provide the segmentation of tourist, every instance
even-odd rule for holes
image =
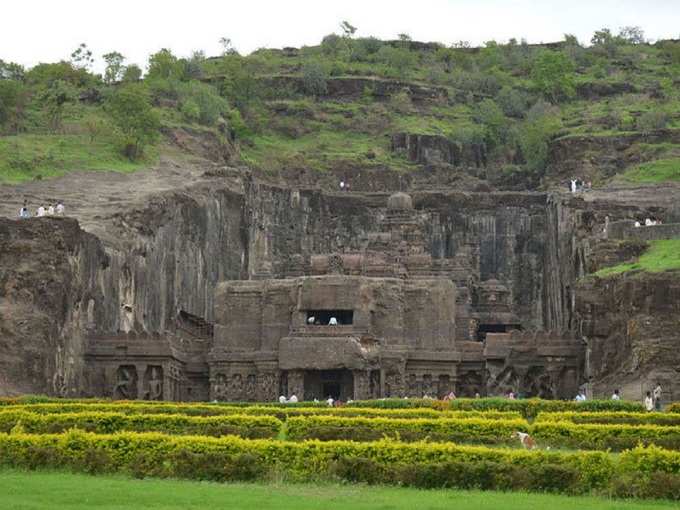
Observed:
[[[58,201],[56,208],[56,214],[62,216],[64,215],[65,209],[63,202],[61,201],[62,200]]]
[[[443,400],[446,401],[451,401],[456,399],[456,396],[454,392],[452,391],[445,395],[445,396]]]
[[[639,221],[635,221],[634,226],[637,228],[641,226],[641,223]]]
[[[654,407],[656,411],[661,411],[661,406],[662,388],[659,382],[657,382],[656,386],[653,391]]]
[[[288,399],[288,403],[297,403],[298,401],[298,399],[296,395],[294,394]]]
[[[348,181],[345,185],[345,191],[348,192],[350,191],[350,184]]]
[[[345,186],[345,182],[344,181],[340,181],[340,185],[339,183],[340,189],[342,191],[344,191]]]
[[[654,404],[652,396],[650,391],[647,391],[646,394],[644,401],[644,406],[646,410],[646,411],[650,412],[654,410]]]
[[[282,404],[286,404],[287,402],[286,396],[282,395],[279,398],[279,403]]]
[[[650,218],[646,218],[645,221],[645,226],[649,226],[653,225],[653,223],[651,219]]]
[[[36,215],[37,217],[41,217],[45,216],[45,211],[46,213],[44,206],[43,207],[42,205],[38,207]]]
[[[583,390],[579,390],[579,392],[576,397],[575,400],[578,402],[582,402],[587,400],[587,398],[584,391]]]
[[[25,219],[30,218],[30,214],[28,210],[26,201],[24,201],[23,207],[20,209],[19,214],[19,218]]]
[[[511,400],[515,400],[515,393],[511,390],[509,390],[506,396],[507,398]]]
[[[615,389],[611,397],[611,400],[621,400],[620,394],[618,389]]]
[[[333,407],[334,403],[334,398],[333,400],[332,396],[329,396],[326,402],[328,402],[327,403],[329,407]]]
[[[475,392],[474,398],[477,399],[481,398],[481,396],[479,392]]]
[[[336,317],[331,317],[328,324],[331,325],[338,325],[338,322]]]
[[[313,316],[309,316],[307,320],[307,324],[312,325],[315,323],[315,317]]]
[[[45,213],[49,216],[54,216],[55,214],[55,207],[52,205],[50,205],[47,210],[47,213]]]
[[[573,178],[570,182],[570,189],[572,193],[575,193],[576,191],[576,185],[577,181],[574,179]]]

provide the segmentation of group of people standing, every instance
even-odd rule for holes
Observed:
[[[644,400],[644,407],[646,411],[661,411],[662,407],[662,395],[663,391],[661,386],[658,382],[652,391],[647,391]],[[584,390],[580,390],[575,398],[576,401],[583,401],[587,400]],[[621,394],[619,389],[615,389],[611,396],[611,400],[621,400]]]
[[[575,193],[579,191],[583,191],[592,189],[592,183],[589,181],[585,182],[578,178],[570,179],[569,184],[568,184],[570,192]]]
[[[40,205],[37,209],[35,213],[35,217],[54,216],[63,216],[65,213],[65,209],[64,205],[62,201],[58,201],[55,205]],[[27,219],[32,217],[32,216],[28,208],[27,201],[24,201],[23,205],[19,212],[19,218],[23,219]]]

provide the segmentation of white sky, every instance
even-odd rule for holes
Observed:
[[[189,55],[192,50],[203,49],[209,56],[220,52],[219,38],[228,36],[242,54],[261,47],[299,46],[317,44],[325,34],[339,31],[339,22],[346,19],[359,28],[357,36],[373,35],[382,39],[395,38],[398,33],[406,32],[416,40],[450,43],[466,39],[476,46],[491,38],[501,42],[513,37],[531,42],[559,41],[565,33],[573,33],[583,42],[588,42],[594,30],[607,26],[615,31],[625,25],[640,25],[650,39],[680,38],[680,0],[288,0],[212,0],[15,0],[3,0],[0,22],[0,59],[18,62],[27,66],[66,59],[81,41],[87,43],[97,57],[96,70],[102,70],[101,55],[115,49],[144,68],[149,54],[165,46],[181,57]]]

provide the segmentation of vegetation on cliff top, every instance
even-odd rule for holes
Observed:
[[[209,59],[200,51],[181,59],[165,49],[150,56],[143,79],[142,70],[115,51],[104,54],[106,65],[103,75],[92,73],[92,52],[83,44],[62,62],[40,64],[30,69],[0,60],[0,182],[36,179],[75,169],[131,170],[154,163],[159,149],[159,131],[187,128],[209,130],[223,143],[236,143],[242,161],[271,174],[291,167],[341,171],[349,167],[373,167],[408,171],[420,166],[391,145],[391,135],[401,132],[435,135],[485,157],[484,168],[466,168],[465,163],[449,171],[467,173],[503,186],[509,180],[521,187],[533,187],[563,178],[551,176],[550,145],[552,138],[579,135],[616,136],[629,133],[651,134],[680,126],[680,43],[674,40],[647,44],[639,27],[626,27],[617,35],[606,29],[596,32],[587,47],[568,34],[562,42],[536,46],[512,39],[502,44],[491,40],[481,48],[471,48],[464,41],[451,46],[413,42],[404,34],[396,41],[383,41],[370,37],[358,38],[343,23],[341,35],[329,34],[317,46],[281,50],[263,49],[242,57],[225,38],[224,53]],[[672,162],[680,151],[678,143],[658,141],[631,144],[626,151],[627,159],[641,165],[627,172],[626,178],[637,182],[677,180]]]
[[[607,277],[631,271],[636,271],[659,272],[670,270],[676,270],[680,269],[680,239],[672,239],[670,240],[659,240],[650,242],[650,248],[635,262],[619,264],[614,266],[601,269],[595,273],[595,276],[602,277]]]

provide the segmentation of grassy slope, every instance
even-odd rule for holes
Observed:
[[[101,510],[151,508],[176,509],[206,508],[299,510],[380,509],[426,509],[525,510],[537,508],[553,508],[557,510],[596,510],[679,509],[680,505],[669,502],[628,502],[587,497],[576,497],[514,493],[438,490],[429,491],[401,488],[371,487],[352,485],[298,485],[222,484],[159,480],[136,480],[106,476],[98,477],[60,473],[4,471],[0,473],[0,488],[3,509],[32,509],[55,508],[70,510],[96,508]]]
[[[680,239],[652,241],[651,246],[639,259],[636,263],[626,263],[602,269],[595,273],[596,276],[603,277],[609,276],[635,270],[642,270],[652,272],[658,272],[675,269],[680,269]]]
[[[672,181],[680,181],[680,158],[671,158],[667,159],[663,159],[641,164],[626,171],[620,178],[630,182],[641,183],[656,183]]]
[[[70,135],[40,135],[23,134],[16,136],[0,137],[0,182],[15,183],[32,179],[58,176],[73,170],[104,170],[126,172],[134,171],[149,165],[156,157],[156,151],[150,150],[145,160],[132,162],[121,156],[115,144],[111,139],[103,137],[91,142],[88,136],[76,134]]]

